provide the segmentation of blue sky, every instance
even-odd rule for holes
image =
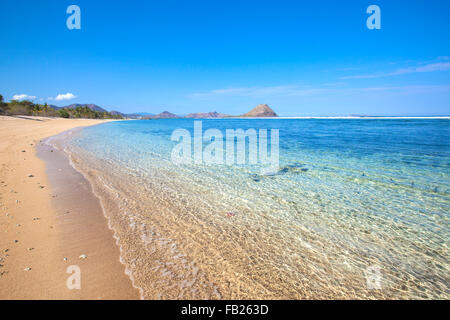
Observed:
[[[10,1],[0,0],[0,92],[8,100],[17,95],[31,96],[37,102],[43,101],[61,106],[73,103],[95,103],[105,108],[128,112],[159,112],[166,110],[179,114],[214,111],[240,115],[260,103],[267,103],[283,116],[368,114],[373,115],[450,115],[450,1],[400,0],[378,1],[351,0],[343,1],[220,1],[216,0],[202,1],[130,1],[71,0]],[[66,26],[66,7],[76,3],[81,9],[81,30],[68,30]],[[366,7],[376,3],[381,9],[381,30],[369,30],[366,26]]]

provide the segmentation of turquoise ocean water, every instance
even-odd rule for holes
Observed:
[[[87,128],[69,135],[64,146],[76,168],[90,180],[121,246],[121,259],[145,298],[373,298],[449,298],[449,261],[450,157],[450,120],[432,119],[202,119],[203,130],[213,128],[225,133],[225,129],[279,129],[279,170],[276,174],[262,175],[259,165],[194,164],[178,165],[171,162],[171,151],[177,143],[170,139],[173,129],[182,128],[193,131],[193,119],[170,119],[113,122]]]

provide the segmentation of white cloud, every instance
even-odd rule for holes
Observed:
[[[376,87],[360,88],[359,90],[363,92],[382,91],[391,91],[400,93],[404,92],[409,94],[416,93],[427,93],[446,92],[450,92],[450,85],[407,85],[403,86],[396,86]]]
[[[262,87],[242,88],[231,88],[211,90],[212,91],[191,94],[189,97],[196,99],[221,99],[225,97],[244,97],[265,98],[279,96],[290,96],[303,97],[307,96],[311,97],[316,96],[324,96],[342,94],[368,93],[373,92],[388,91],[396,93],[425,93],[446,92],[450,92],[450,85],[416,85],[394,86],[366,87],[347,87],[340,83],[334,83],[336,84],[320,85],[316,87],[308,86],[296,86],[292,85],[286,86]]]
[[[315,88],[307,86],[302,87],[294,85],[287,85],[285,86],[257,87],[239,88],[231,88],[211,90],[212,91],[191,94],[190,97],[195,99],[210,98],[224,96],[232,96],[263,97],[279,95],[290,96],[294,95],[297,96],[312,95],[323,92],[324,88],[323,87]]]
[[[339,79],[363,79],[376,78],[393,76],[400,75],[415,73],[419,73],[439,71],[446,71],[450,70],[450,62],[439,62],[435,63],[430,63],[423,66],[419,66],[413,67],[408,68],[398,69],[394,71],[385,73],[370,74],[362,75],[358,75],[342,77]]]
[[[32,96],[25,94],[17,94],[13,96],[13,100],[32,100],[36,98],[36,96]]]
[[[61,101],[66,100],[70,100],[78,97],[71,93],[67,93],[65,94],[59,94],[54,98],[49,97],[48,99],[50,100]]]

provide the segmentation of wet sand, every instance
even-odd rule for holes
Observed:
[[[119,262],[120,253],[99,202],[93,193],[89,184],[82,175],[72,168],[67,158],[59,151],[41,142],[44,138],[52,136],[72,128],[102,123],[105,120],[58,119],[31,117],[0,117],[0,299],[140,299],[139,291],[133,287],[130,279],[125,273],[125,266]],[[67,279],[72,275],[67,272],[67,268],[72,265],[79,266],[81,273],[81,289],[68,290]]]

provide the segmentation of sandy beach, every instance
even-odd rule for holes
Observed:
[[[70,166],[69,162],[60,152],[42,144],[42,139],[52,136],[75,127],[89,126],[101,123],[106,120],[59,119],[32,117],[0,117],[0,295],[0,299],[139,299],[139,291],[133,287],[130,279],[125,273],[125,267],[119,261],[119,251],[98,200],[91,191],[89,183],[76,171]],[[72,275],[67,272],[68,267],[73,265],[78,266],[81,272],[81,289],[68,290],[67,279]]]

